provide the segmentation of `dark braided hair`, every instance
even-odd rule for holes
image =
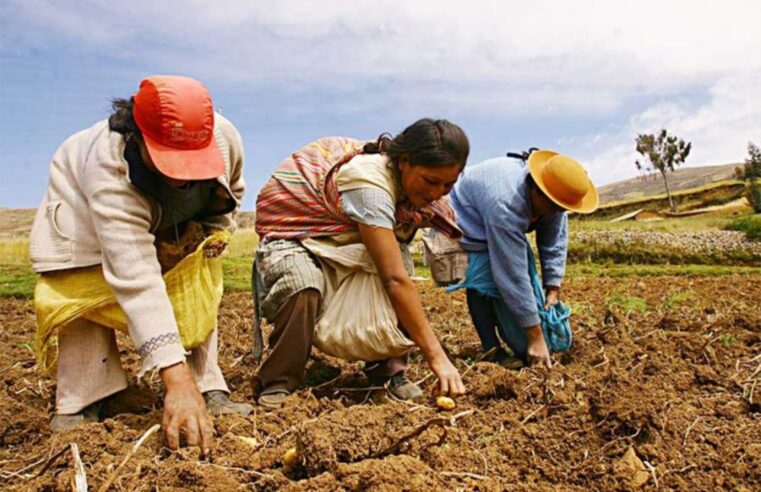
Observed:
[[[406,157],[410,165],[414,166],[421,165],[427,167],[449,166],[454,164],[465,165],[469,154],[469,141],[463,130],[458,126],[444,119],[423,118],[417,121],[393,138],[387,133],[381,134],[375,142],[370,142],[364,146],[364,152],[370,154],[381,153],[387,155],[397,167],[401,157]]]

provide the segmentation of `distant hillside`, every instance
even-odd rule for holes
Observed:
[[[254,228],[255,222],[255,212],[251,211],[244,212],[239,212],[236,220],[239,228]]]
[[[5,239],[18,237],[28,235],[33,221],[36,210],[31,208],[27,209],[12,209],[0,208],[0,239]]]
[[[614,202],[648,197],[665,193],[662,176],[658,174],[633,178],[609,184],[599,188],[600,200],[602,205]],[[672,173],[668,173],[668,180],[671,191],[677,191],[696,188],[716,182],[733,179],[735,170],[740,164],[728,164],[724,165],[681,168]]]

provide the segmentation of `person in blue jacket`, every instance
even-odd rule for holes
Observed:
[[[467,302],[472,319],[485,351],[494,350],[493,360],[511,367],[522,364],[551,366],[550,349],[563,350],[570,345],[570,326],[567,321],[569,309],[562,320],[567,333],[548,333],[547,320],[556,305],[565,271],[568,237],[568,212],[591,213],[599,206],[598,194],[585,169],[574,159],[549,150],[537,150],[530,154],[527,164],[505,157],[492,159],[466,168],[449,195],[459,225],[465,232],[460,244],[468,254],[468,268],[465,281],[457,287],[467,288]],[[533,255],[525,234],[536,231],[536,242],[542,273],[541,285],[535,270]],[[501,346],[497,333],[501,336],[519,360],[512,358]],[[561,348],[555,348],[557,337],[564,342]]]

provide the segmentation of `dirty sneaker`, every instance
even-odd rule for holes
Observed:
[[[407,401],[419,401],[424,395],[423,391],[414,383],[407,378],[403,371],[389,378],[387,385],[387,389],[394,397]]]
[[[61,432],[81,425],[100,421],[100,414],[103,403],[103,399],[89,405],[79,412],[74,414],[55,414],[51,421],[50,428],[53,433]]]
[[[218,416],[236,413],[247,417],[253,410],[253,406],[246,403],[239,403],[231,401],[228,394],[224,391],[218,390],[214,390],[203,393],[203,395],[209,412],[214,416]]]

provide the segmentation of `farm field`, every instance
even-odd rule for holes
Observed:
[[[433,325],[464,376],[469,392],[451,412],[436,409],[429,379],[425,380],[428,398],[418,406],[395,401],[382,389],[370,389],[358,366],[315,354],[309,370],[309,387],[292,396],[283,410],[215,419],[217,438],[210,459],[198,461],[198,450],[167,451],[158,433],[151,435],[116,476],[111,490],[629,490],[637,479],[645,490],[755,490],[761,478],[761,387],[757,386],[761,354],[760,273],[691,277],[610,277],[575,275],[568,279],[563,297],[574,307],[575,343],[551,372],[531,368],[518,372],[477,360],[479,349],[462,294],[448,295],[421,281],[423,300]],[[55,436],[47,430],[54,397],[53,379],[37,375],[29,344],[35,328],[30,300],[0,298],[0,340],[0,474],[8,490],[68,490],[74,473],[68,444],[77,442],[90,487],[97,491],[141,436],[161,418],[159,386],[155,379],[136,384],[108,410],[112,418]],[[226,294],[220,314],[220,360],[228,381],[237,399],[252,399],[250,345],[252,309],[248,292]],[[123,337],[120,341],[124,363],[134,374],[139,359]],[[410,373],[414,381],[429,375],[419,355],[414,355]],[[633,472],[623,458],[631,448],[642,464],[640,473]],[[284,467],[282,456],[292,446],[299,450],[295,466]]]
[[[742,232],[725,230],[733,218],[713,216],[654,222],[574,221],[571,225],[568,271],[562,297],[573,309],[574,344],[551,371],[530,368],[517,372],[478,359],[481,352],[462,293],[450,295],[433,286],[418,247],[412,245],[422,296],[431,323],[464,376],[468,392],[450,412],[436,408],[433,380],[419,353],[413,351],[409,376],[424,386],[427,399],[416,405],[394,400],[383,388],[370,388],[358,364],[332,359],[315,351],[308,372],[308,386],[290,398],[283,410],[216,418],[216,443],[209,458],[200,460],[197,448],[172,452],[164,447],[160,431],[148,436],[123,466],[119,467],[143,435],[161,420],[161,386],[156,375],[137,382],[106,408],[107,420],[53,436],[48,429],[54,405],[54,377],[37,373],[32,348],[35,324],[31,298],[36,277],[27,257],[26,214],[11,210],[0,245],[0,474],[8,490],[70,490],[75,467],[69,445],[77,443],[90,489],[97,490],[111,479],[110,490],[756,490],[761,477],[761,284],[761,243],[749,241]],[[226,292],[220,312],[220,361],[235,398],[250,401],[255,398],[254,363],[251,357],[252,315],[249,272],[257,235],[245,227],[235,233],[223,259]],[[135,375],[140,361],[127,338],[119,335],[123,364]],[[282,456],[291,448],[297,449],[296,463],[286,467]]]

